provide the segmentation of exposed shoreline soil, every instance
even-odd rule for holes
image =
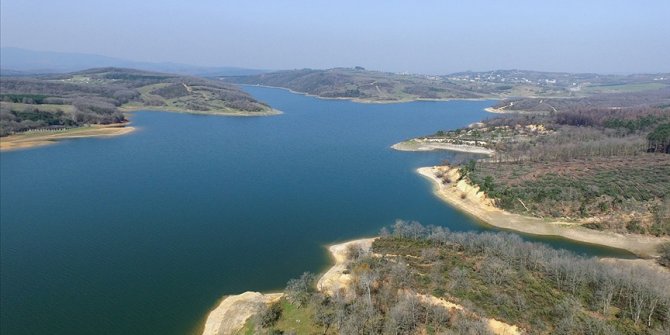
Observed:
[[[261,303],[269,304],[281,298],[284,293],[268,293],[264,294],[257,292],[246,292],[241,294],[228,296],[223,299],[209,314],[206,320],[202,335],[225,335],[234,334],[243,327],[247,319],[256,313]],[[349,285],[351,278],[346,272],[347,253],[350,247],[357,246],[365,250],[370,250],[372,243],[375,238],[365,238],[327,246],[334,263],[319,279],[317,285],[318,290],[327,294],[331,294],[337,290],[344,289]]]
[[[272,108],[266,111],[260,112],[231,111],[207,111],[185,110],[185,109],[167,106],[130,106],[126,105],[119,108],[125,113],[129,113],[141,111],[149,111],[164,112],[188,114],[203,115],[228,116],[254,117],[281,115],[284,112]]]
[[[640,257],[647,258],[657,255],[657,246],[662,243],[670,241],[670,239],[657,237],[630,234],[626,235],[602,231],[598,231],[582,227],[578,223],[555,220],[548,221],[543,219],[514,214],[495,207],[492,201],[486,197],[484,193],[479,191],[478,187],[471,185],[464,180],[459,180],[460,175],[457,168],[435,167],[425,167],[417,169],[417,172],[432,182],[434,194],[450,205],[492,226],[537,235],[558,236],[581,242],[600,245],[622,249],[629,251]],[[442,169],[454,182],[445,185],[435,175],[438,169]]]
[[[397,143],[390,147],[399,151],[428,151],[443,150],[478,154],[489,155],[493,155],[496,151],[478,146],[468,145],[464,145],[445,143],[429,142],[413,139],[403,142]]]
[[[258,312],[261,303],[270,304],[280,299],[284,295],[280,293],[273,293],[263,294],[256,292],[246,292],[238,295],[232,295],[225,298],[208,315],[202,335],[232,335],[241,330],[247,319]],[[334,262],[333,266],[320,277],[317,284],[317,289],[323,293],[331,295],[338,290],[347,290],[352,278],[346,271],[348,252],[352,247],[360,248],[366,252],[370,252],[374,238],[364,238],[327,246]],[[470,313],[463,306],[441,298],[408,291],[404,294],[412,294],[424,303],[443,306],[448,309],[452,309]],[[518,327],[492,318],[483,318],[489,328],[495,335],[513,335],[520,334]]]
[[[0,138],[0,151],[5,151],[25,149],[37,147],[56,143],[57,141],[71,139],[97,137],[110,137],[128,134],[136,130],[134,127],[126,125],[129,123],[119,123],[121,124],[99,125],[94,125],[69,129],[62,131],[46,131],[42,132],[38,131],[29,131],[24,133],[12,135]]]

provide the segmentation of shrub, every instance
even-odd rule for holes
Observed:
[[[659,264],[660,264],[666,267],[670,267],[670,242],[667,242],[662,244],[658,247],[658,251],[660,255],[660,256],[658,260]]]

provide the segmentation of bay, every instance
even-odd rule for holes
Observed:
[[[464,126],[492,116],[482,110],[494,101],[413,102],[396,104],[364,104],[341,100],[323,100],[278,89],[246,86],[247,92],[285,113],[274,117],[221,117],[145,111],[134,113],[131,120],[138,131],[126,136],[107,139],[79,139],[35,149],[0,154],[0,225],[1,307],[0,329],[3,334],[187,334],[197,331],[207,313],[221,296],[251,290],[263,291],[280,290],[288,280],[306,271],[319,272],[330,262],[323,245],[357,237],[376,235],[381,227],[391,225],[397,219],[417,220],[424,224],[444,225],[455,231],[482,231],[490,229],[433,197],[430,183],[413,172],[417,167],[434,165],[445,159],[460,160],[470,156],[445,152],[419,153],[395,152],[389,145],[411,137]],[[556,239],[524,237],[588,255],[631,256],[623,251]]]

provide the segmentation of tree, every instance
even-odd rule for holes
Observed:
[[[323,334],[326,334],[333,323],[336,319],[336,312],[335,305],[329,296],[325,296],[318,294],[314,296],[314,305],[316,306],[314,314],[314,319],[316,324],[325,328]]]
[[[264,328],[268,328],[274,326],[274,325],[280,317],[282,313],[282,309],[281,302],[278,301],[268,305],[264,303],[261,303],[260,311],[257,315],[258,323],[260,325]]]
[[[648,142],[648,151],[653,152],[670,153],[670,123],[666,123],[658,126],[647,136]]]
[[[311,294],[315,291],[314,284],[315,278],[314,274],[308,272],[304,272],[299,278],[289,280],[285,290],[288,301],[301,307],[307,302]]]
[[[662,244],[658,246],[658,251],[660,255],[658,261],[660,264],[666,267],[670,267],[670,242],[667,242]]]
[[[494,188],[493,176],[486,176],[482,185],[482,191],[483,191],[488,194],[489,193],[493,192]]]

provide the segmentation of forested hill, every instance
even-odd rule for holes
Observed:
[[[0,77],[0,123],[2,136],[33,129],[52,128],[68,128],[91,124],[103,124],[118,123],[126,121],[122,111],[140,109],[154,109],[213,114],[238,115],[259,115],[272,113],[272,109],[265,104],[257,101],[234,86],[213,80],[169,74],[117,68],[100,68],[58,75],[9,77],[5,76]]]
[[[623,234],[641,234],[670,237],[670,138],[670,95],[667,89],[653,91],[602,96],[580,99],[544,99],[545,103],[533,105],[538,99],[519,100],[518,104],[526,103],[530,106],[550,106],[556,109],[546,113],[507,114],[503,117],[491,118],[464,128],[439,130],[434,134],[409,141],[409,145],[464,145],[487,148],[495,152],[492,158],[463,165],[458,176],[477,186],[496,206],[509,212],[527,216],[570,222],[589,228]],[[453,176],[443,172],[435,175],[447,185],[453,182]]]
[[[262,85],[287,88],[299,92],[326,98],[345,98],[369,101],[397,101],[423,99],[461,99],[482,98],[483,95],[475,91],[471,91],[464,87],[447,82],[438,77],[418,75],[407,75],[383,72],[369,71],[359,68],[336,68],[327,70],[317,70],[309,69],[282,71],[251,76],[223,77],[227,81],[242,84]]]
[[[262,85],[280,87],[325,98],[344,98],[372,102],[388,102],[424,99],[475,99],[479,98],[498,99],[517,97],[563,98],[568,97],[580,98],[605,93],[639,92],[670,87],[670,74],[603,75],[595,74],[578,74],[512,70],[503,70],[480,72],[463,72],[439,76],[368,71],[360,67],[354,68],[337,68],[325,70],[304,69],[275,72],[249,76],[222,77],[223,80],[241,84]]]

